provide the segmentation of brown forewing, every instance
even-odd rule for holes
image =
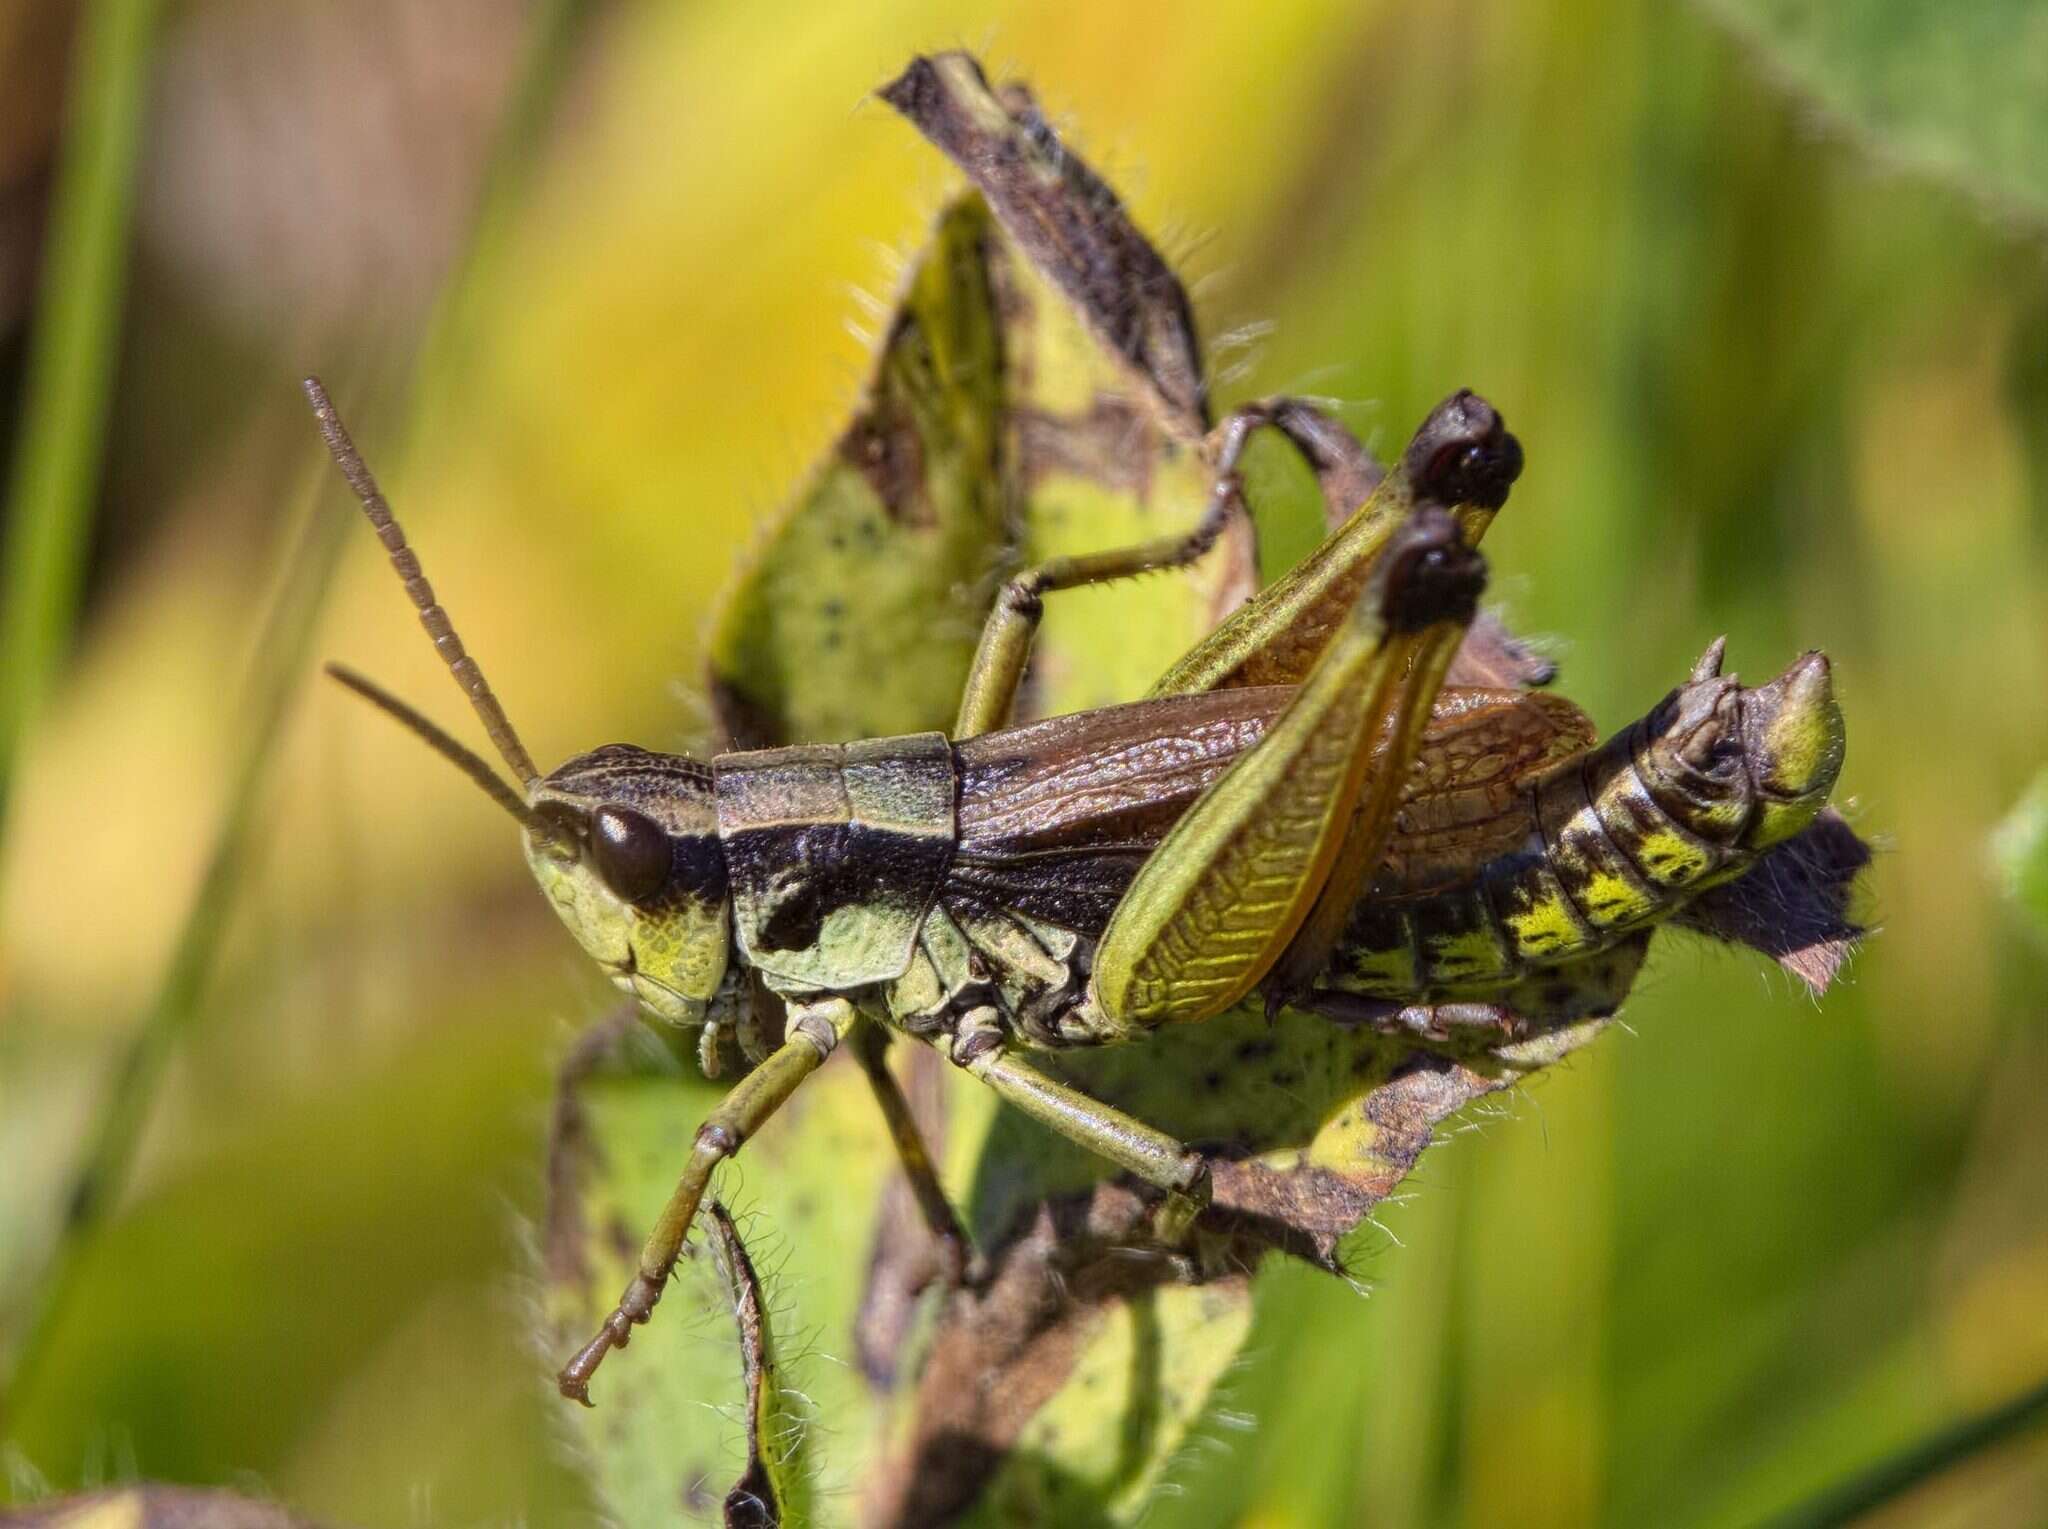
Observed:
[[[1208,785],[1259,738],[1293,693],[1289,687],[1267,687],[1163,698],[1061,717],[989,734],[954,746],[959,773],[958,844],[944,893],[1026,913],[1090,935],[1099,934],[1144,858]]]
[[[1516,690],[1445,688],[1437,701],[1409,787],[1399,808],[1385,866],[1374,888],[1384,893],[1419,893],[1462,882],[1485,863],[1522,845],[1532,827],[1527,791],[1534,778],[1594,745],[1598,738],[1591,718],[1564,697]]]
[[[959,843],[947,890],[1042,916],[1088,933],[1099,932],[1138,866],[1200,794],[1261,736],[1294,693],[1292,687],[1249,687],[1202,694],[1161,698],[1027,725],[959,743]],[[1519,845],[1528,830],[1528,812],[1516,810],[1526,781],[1595,741],[1590,719],[1562,697],[1506,690],[1446,689],[1436,703],[1390,849],[1389,872],[1406,891],[1468,876],[1485,859]]]

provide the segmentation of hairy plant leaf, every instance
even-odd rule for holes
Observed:
[[[1172,269],[1130,222],[1114,192],[1076,155],[1062,146],[1023,85],[1011,83],[997,94],[973,57],[957,52],[914,59],[902,75],[879,91],[973,180],[1026,258],[1059,288],[1110,354],[1124,363],[1163,423],[1185,442],[1198,441],[1209,425],[1208,394],[1190,304]]]
[[[837,1065],[812,1080],[722,1182],[742,1176],[766,1226],[790,1238],[785,1295],[846,1366],[809,1366],[821,1518],[883,1525],[1135,1522],[1237,1355],[1249,1326],[1251,1274],[1273,1249],[1339,1269],[1343,1242],[1402,1179],[1445,1118],[1589,1041],[1633,982],[1647,938],[1588,962],[1571,977],[1580,1002],[1530,1038],[1450,1056],[1310,1015],[1243,1009],[1128,1046],[1039,1059],[1063,1080],[1206,1151],[1216,1205],[1185,1254],[1150,1246],[1150,1203],[1100,1160],[1011,1112],[922,1052],[908,1071],[915,1105],[989,1268],[985,1282],[946,1291],[857,1071]],[[1208,395],[1189,304],[1176,279],[1095,173],[1057,139],[1021,87],[992,88],[971,58],[919,59],[884,92],[978,187],[949,209],[888,333],[875,381],[854,422],[745,573],[718,627],[711,676],[729,729],[746,744],[943,728],[953,714],[994,570],[1157,538],[1194,525],[1211,491]],[[555,1175],[565,1258],[551,1261],[565,1353],[623,1282],[709,1091],[648,1075],[587,1079],[575,1171]],[[1176,574],[1052,596],[1019,703],[1020,718],[1084,710],[1138,697],[1257,582],[1253,538],[1241,519],[1214,553]],[[721,1398],[750,1424],[759,1410],[731,1397],[735,1363],[702,1323],[676,1322],[685,1280],[598,1398],[616,1415],[587,1432],[613,1505],[671,1513],[679,1496],[708,1515],[714,1459],[741,1459],[745,1427],[677,1429],[690,1404]],[[1307,404],[1283,401],[1248,466],[1260,527],[1277,547],[1306,546],[1372,494],[1383,472],[1342,425]],[[1461,654],[1462,677],[1507,687],[1547,683],[1553,669],[1489,618]],[[1817,884],[1832,894],[1853,874],[1821,867]]]
[[[867,1385],[852,1367],[809,1355],[812,1344],[842,1356],[857,1315],[871,1217],[892,1164],[883,1127],[857,1068],[834,1065],[814,1077],[720,1180],[722,1196],[739,1207],[730,1242],[708,1210],[655,1316],[597,1377],[591,1410],[564,1408],[565,1420],[607,1506],[622,1523],[704,1522],[804,1524],[837,1520],[831,1506],[874,1449],[875,1414]],[[565,1074],[550,1168],[545,1339],[548,1356],[563,1360],[588,1337],[632,1274],[642,1239],[669,1193],[695,1125],[719,1094],[635,1022],[622,1032],[602,1033]],[[750,1246],[738,1271],[732,1255],[742,1232]],[[772,1498],[782,1518],[760,1518],[757,1509]]]
[[[2048,12],[2026,0],[1993,0],[1966,6],[1935,5],[1919,0],[1705,0],[1705,8],[1750,42],[1776,75],[1847,125],[1882,158],[1937,177],[2037,218],[2048,215]]]
[[[947,207],[888,327],[875,373],[855,416],[741,575],[716,623],[710,654],[711,693],[729,737],[741,748],[912,732],[949,726],[1007,529],[999,462],[1003,378],[989,263],[990,221],[978,197],[966,196]]]
[[[745,1392],[747,1459],[742,1477],[727,1493],[722,1506],[727,1529],[800,1529],[812,1521],[812,1487],[806,1449],[809,1422],[781,1373],[769,1309],[758,1275],[731,1216],[722,1203],[714,1200],[707,1208],[709,1239],[729,1296],[738,1336]]]
[[[954,52],[916,60],[880,94],[937,145],[978,188],[1008,238],[997,245],[994,273],[1002,317],[1006,480],[1020,525],[1014,560],[1024,564],[1148,541],[1193,527],[1204,509],[1213,481],[1203,456],[1210,411],[1191,305],[1171,268],[1129,220],[1113,191],[1054,133],[1021,84],[992,88],[974,58]],[[1138,697],[1182,651],[1181,634],[1205,629],[1256,585],[1251,527],[1234,517],[1221,546],[1180,577],[1069,591],[1049,601],[1019,713],[1038,715],[1092,708]]]

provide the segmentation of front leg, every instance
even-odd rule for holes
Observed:
[[[643,1248],[637,1272],[597,1335],[559,1372],[558,1386],[563,1395],[589,1405],[588,1383],[608,1351],[627,1344],[633,1327],[646,1322],[661,1296],[715,1167],[740,1148],[826,1059],[859,1021],[858,1013],[847,999],[835,997],[790,1008],[785,1042],[732,1089],[698,1128],[691,1154],[676,1187]]]

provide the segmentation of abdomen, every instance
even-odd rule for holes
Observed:
[[[1540,777],[1522,799],[1526,831],[1518,846],[1487,860],[1450,885],[1419,888],[1384,877],[1354,912],[1326,979],[1329,987],[1373,997],[1404,1000],[1493,993],[1538,972],[1612,948],[1666,916],[1690,896],[1745,868],[1754,858],[1695,833],[1654,798],[1632,765],[1640,728],[1632,726],[1602,746]]]

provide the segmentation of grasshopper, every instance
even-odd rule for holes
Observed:
[[[926,1217],[959,1278],[968,1244],[882,1055],[892,1031],[931,1045],[1013,1105],[1156,1189],[1153,1235],[1169,1248],[1185,1241],[1210,1199],[1202,1153],[1053,1079],[1031,1064],[1030,1051],[1135,1042],[1162,1025],[1202,1022],[1253,999],[1443,1047],[1496,1044],[1534,1027],[1613,1013],[1656,928],[1804,833],[1824,808],[1842,763],[1843,725],[1824,656],[1809,652],[1772,683],[1751,689],[1720,673],[1720,643],[1658,707],[1604,744],[1571,703],[1536,691],[1445,685],[1486,579],[1476,545],[1520,472],[1522,451],[1493,408],[1468,392],[1439,405],[1365,503],[1295,570],[1248,601],[1135,703],[1007,727],[1046,596],[1198,559],[1243,504],[1237,461],[1252,430],[1288,421],[1270,405],[1233,413],[1205,445],[1214,483],[1201,521],[1186,536],[1050,562],[1015,575],[996,594],[950,737],[939,733],[721,754],[708,763],[614,743],[540,774],[427,582],[392,513],[319,383],[305,384],[326,442],[516,785],[413,709],[347,669],[329,670],[461,768],[518,821],[530,871],[572,934],[657,1028],[696,1036],[707,1074],[731,1046],[751,1065],[697,1132],[686,1164],[615,1310],[557,1378],[563,1394],[586,1403],[592,1373],[654,1310],[713,1174],[836,1049],[847,1044],[867,1073]]]

